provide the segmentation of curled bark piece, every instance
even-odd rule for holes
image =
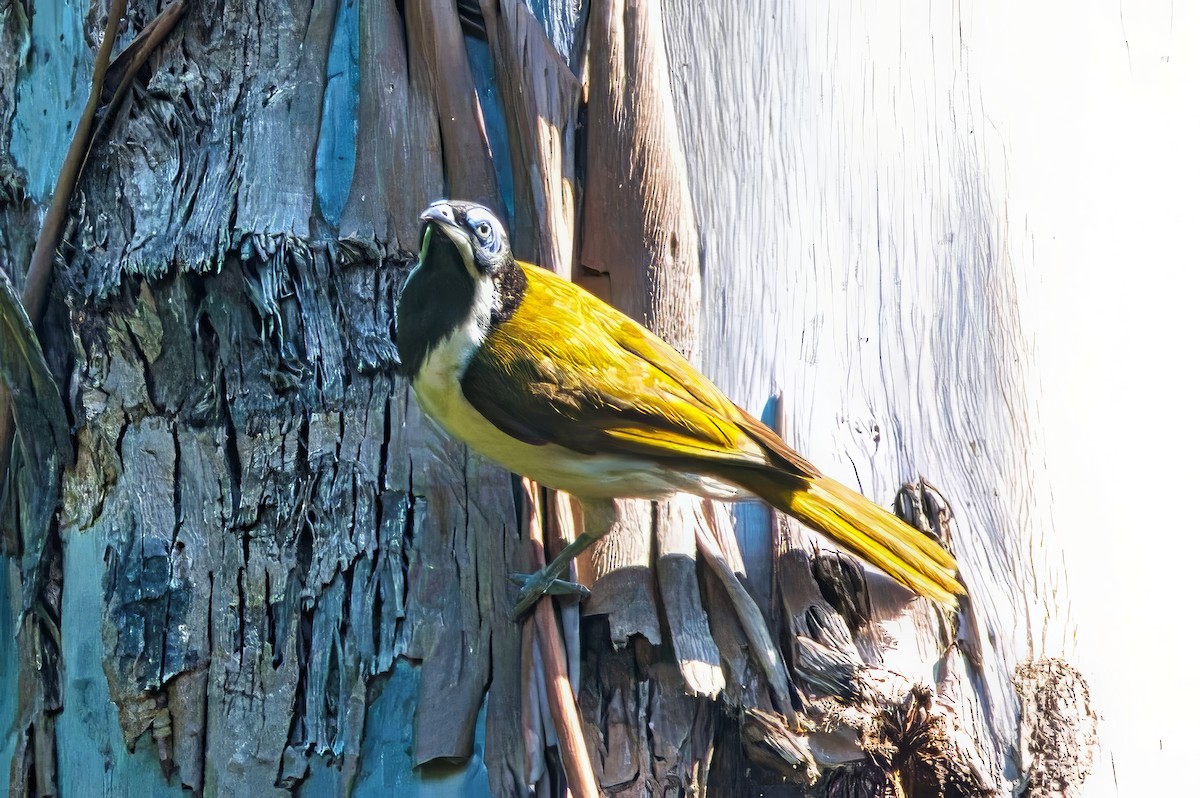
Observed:
[[[21,511],[21,537],[12,529],[0,540],[0,553],[23,555],[22,569],[23,609],[28,611],[40,587],[35,573],[40,567],[42,546],[57,503],[60,472],[71,455],[69,430],[62,400],[45,360],[32,323],[7,277],[0,270],[0,395],[11,402],[11,417],[8,408],[0,407],[5,423],[16,419],[24,467],[8,487],[16,492]],[[4,487],[4,473],[0,470],[0,492]],[[5,426],[11,441],[13,427]]]
[[[720,653],[710,631],[707,613],[701,598],[696,566],[696,529],[705,522],[700,499],[693,497],[679,497],[674,501],[661,504],[656,533],[658,550],[655,566],[659,584],[659,596],[669,629],[672,650],[688,691],[697,695],[715,698],[725,686],[725,678],[720,665]]]
[[[469,65],[461,27],[453,0],[419,0],[407,5],[406,16],[410,32],[409,41],[414,43],[414,55],[421,65],[422,74],[428,76],[434,91],[440,123],[447,184],[451,195],[457,198],[485,203],[500,211],[492,158],[486,137],[477,95]]]

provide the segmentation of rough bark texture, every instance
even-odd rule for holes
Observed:
[[[511,621],[507,573],[530,567],[513,480],[434,430],[391,371],[394,302],[416,243],[418,211],[444,193],[489,203],[510,220],[516,254],[577,278],[670,340],[833,475],[886,503],[904,483],[896,511],[951,543],[974,594],[952,618],[829,552],[815,551],[810,533],[753,505],[731,509],[697,501],[621,502],[615,530],[579,568],[597,590],[583,611],[563,605],[564,642],[597,781],[605,795],[977,795],[1076,789],[1089,769],[1095,721],[1079,674],[1032,643],[1060,628],[1026,554],[1044,509],[1020,361],[1027,354],[1004,246],[1001,200],[974,125],[982,109],[967,80],[961,19],[939,16],[930,48],[905,48],[902,17],[834,4],[596,2],[241,0],[197,5],[150,61],[91,157],[75,193],[39,354],[30,327],[0,303],[4,326],[5,385],[57,386],[70,419],[75,460],[44,478],[62,507],[54,523],[39,521],[27,468],[0,513],[27,541],[0,570],[0,635],[19,643],[0,650],[0,748],[10,794],[406,794],[560,794],[554,727],[532,632]],[[99,5],[0,2],[0,266],[19,286],[105,19]],[[555,535],[578,522],[563,496],[546,510]],[[159,9],[134,2],[124,45]]]
[[[429,48],[406,54],[406,26],[392,3],[198,7],[159,55],[147,84],[121,109],[111,141],[97,148],[77,192],[60,277],[71,318],[74,364],[70,396],[79,456],[62,495],[64,708],[56,735],[37,755],[70,764],[61,775],[14,767],[11,789],[73,792],[115,770],[110,789],[123,795],[138,783],[157,792],[188,788],[218,794],[247,794],[323,783],[347,792],[359,773],[368,702],[400,657],[426,664],[413,709],[417,733],[411,761],[379,789],[410,780],[413,763],[471,757],[475,723],[489,682],[495,695],[518,696],[516,678],[491,680],[493,658],[515,675],[519,632],[509,621],[503,568],[518,540],[510,478],[431,430],[392,375],[391,312],[420,208],[444,188],[435,86],[454,68],[470,83],[463,61],[429,63]],[[517,718],[494,712],[490,776],[503,793],[521,781]],[[453,4],[411,9],[417,23],[461,37]],[[445,163],[463,184],[486,185],[473,161],[449,158]],[[158,759],[170,782],[143,773],[145,758]],[[144,23],[153,10],[134,7],[129,22]],[[482,140],[473,118],[465,133]]]

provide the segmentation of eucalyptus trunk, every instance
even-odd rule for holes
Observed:
[[[886,10],[829,4],[691,3],[676,0],[239,2],[193,4],[116,101],[98,105],[102,124],[71,197],[46,316],[10,326],[28,368],[4,364],[18,431],[2,518],[7,534],[0,649],[0,770],[12,795],[396,795],[559,795],[583,771],[605,795],[984,795],[1083,783],[1095,724],[1081,679],[1045,640],[1065,636],[1039,546],[1048,506],[1023,363],[1029,355],[1004,222],[1002,188],[963,50],[970,26],[949,11]],[[488,203],[507,219],[516,254],[573,277],[664,336],[828,473],[897,511],[949,542],[971,596],[949,615],[814,544],[811,534],[755,505],[622,502],[617,529],[579,564],[592,599],[560,607],[566,673],[577,691],[583,746],[572,747],[542,678],[559,670],[544,644],[552,625],[514,623],[508,572],[531,570],[540,521],[510,475],[477,458],[425,421],[395,369],[394,306],[417,243],[419,211],[443,195]],[[103,4],[37,2],[0,6],[0,266],[20,288],[105,35]],[[566,497],[549,497],[545,529],[552,547],[578,522]],[[71,436],[62,456],[37,457],[33,421]],[[134,1],[114,55],[162,9]],[[52,399],[22,403],[24,380]]]

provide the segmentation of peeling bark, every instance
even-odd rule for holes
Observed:
[[[75,436],[81,456],[66,477],[62,521],[68,573],[92,567],[99,576],[93,606],[80,582],[62,640],[75,651],[90,628],[103,656],[66,662],[71,711],[87,708],[100,662],[128,751],[151,748],[165,775],[194,790],[233,794],[296,788],[322,758],[339,762],[342,790],[352,786],[360,762],[370,680],[387,675],[400,657],[431,660],[423,700],[457,740],[443,745],[435,733],[424,735],[416,758],[467,757],[494,656],[515,662],[518,631],[509,621],[503,567],[518,539],[510,478],[431,431],[385,368],[395,362],[390,313],[415,233],[416,208],[441,192],[442,177],[431,68],[404,56],[403,22],[389,4],[370,3],[350,16],[330,3],[256,9],[253,5],[197,10],[163,51],[161,66],[113,121],[119,135],[98,147],[83,179],[61,274],[73,315]],[[354,37],[377,68],[343,94],[326,92]],[[359,146],[350,141],[352,171],[338,167],[345,141],[329,114],[358,114]],[[54,771],[24,771],[17,753],[12,784],[54,792]],[[73,762],[72,783],[92,765],[113,767],[90,753]],[[56,755],[71,758],[87,740],[69,735]],[[494,680],[493,695],[517,694],[515,678]],[[238,27],[238,21],[270,14],[272,25]],[[56,707],[31,709],[52,725]],[[494,771],[501,778],[504,746],[497,744]],[[439,704],[447,694],[460,699],[458,710]],[[401,49],[379,60],[389,41]],[[466,639],[445,629],[472,630]],[[496,564],[490,576],[477,562]]]
[[[0,652],[0,682],[16,681],[20,699],[0,706],[16,731],[2,746],[11,794],[75,794],[87,784],[106,794],[393,794],[424,787],[509,795],[561,793],[559,751],[533,634],[511,620],[507,574],[531,566],[512,478],[449,440],[425,419],[393,373],[393,308],[416,242],[418,210],[448,192],[509,214],[517,253],[578,279],[703,363],[732,394],[880,501],[905,482],[896,510],[951,545],[969,577],[983,573],[1010,591],[976,593],[953,618],[825,550],[797,525],[758,509],[689,501],[619,503],[615,529],[579,566],[596,591],[586,605],[560,607],[566,659],[597,784],[605,795],[961,795],[1070,793],[1089,772],[1095,717],[1080,677],[1061,660],[1020,656],[1004,634],[1031,570],[1006,529],[1026,529],[1039,504],[1022,480],[1022,453],[1035,444],[1013,354],[1023,352],[994,197],[960,119],[930,104],[929,138],[864,177],[858,170],[858,109],[775,68],[795,59],[745,10],[646,0],[524,3],[515,0],[238,3],[196,5],[125,98],[106,109],[110,136],[95,145],[71,209],[37,373],[66,397],[76,457],[66,470],[36,580],[12,564],[0,574],[0,635],[20,629],[19,657]],[[19,90],[55,71],[79,73],[105,21],[101,6],[14,3],[0,24],[0,267],[20,285],[50,187],[42,162],[60,163],[74,86],[52,81],[45,102]],[[945,195],[953,235],[928,266],[918,245],[938,224],[898,229],[878,203],[908,210]],[[859,44],[850,19],[816,7],[777,23]],[[565,496],[550,498],[550,540],[578,522]],[[845,65],[826,43],[805,40],[803,55],[817,64]],[[923,157],[941,171],[928,186],[905,170]],[[42,103],[57,106],[41,141],[29,135]],[[846,243],[829,234],[837,205],[853,223]],[[747,146],[739,109],[752,116],[765,145]],[[710,59],[714,40],[760,60]],[[159,12],[142,1],[128,11],[135,29]],[[973,113],[973,97],[951,94],[954,109]],[[800,114],[780,86],[813,101]],[[3,522],[29,525],[9,501]],[[872,206],[861,198],[871,185],[887,196]],[[785,218],[804,229],[780,243]],[[942,78],[966,67],[925,65]],[[497,85],[476,85],[487,63]],[[961,395],[945,372],[972,384]],[[926,472],[950,500],[916,477]],[[849,251],[871,238],[877,251]]]

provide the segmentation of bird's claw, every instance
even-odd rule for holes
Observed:
[[[556,578],[550,573],[540,571],[533,574],[510,574],[509,581],[521,587],[513,617],[520,617],[530,609],[542,595],[574,595],[584,599],[590,594],[590,590],[579,583]]]

